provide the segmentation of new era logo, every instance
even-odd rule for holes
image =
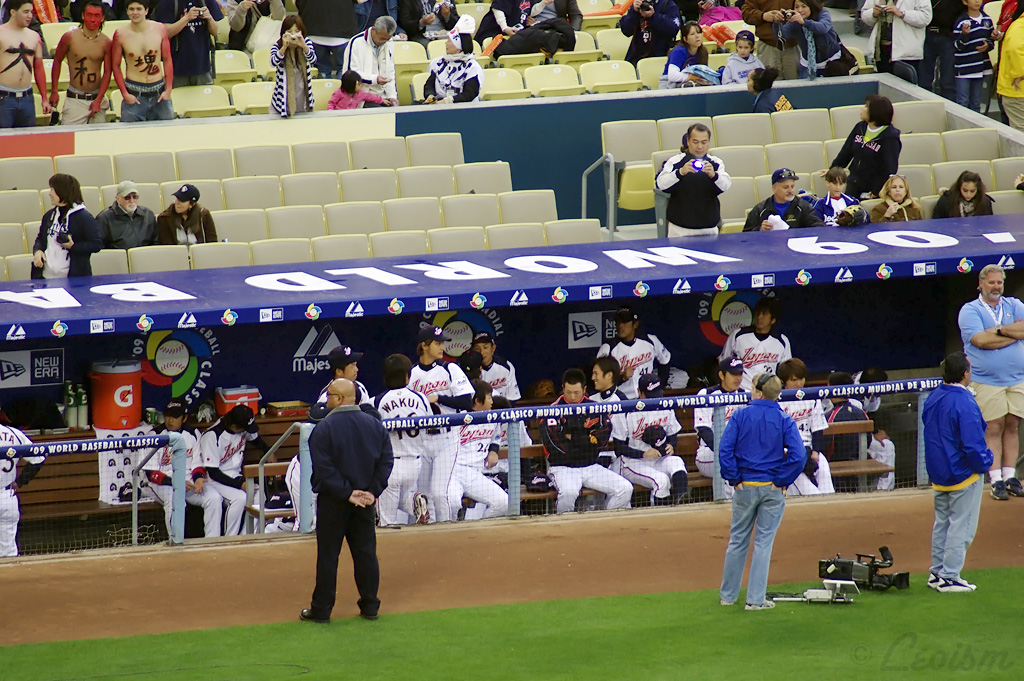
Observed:
[[[444,311],[449,309],[449,297],[434,297],[432,298],[427,298],[425,302],[425,311],[429,312]]]
[[[935,275],[937,272],[937,267],[935,262],[923,262],[921,263],[914,263],[913,268],[913,276],[918,277]]]
[[[113,333],[115,328],[115,324],[113,319],[95,319],[90,321],[90,334],[96,334]]]
[[[10,378],[15,378],[22,375],[26,372],[26,368],[22,365],[8,360],[0,360],[0,381],[6,380]]]
[[[848,268],[840,268],[837,273],[834,279],[835,283],[848,283],[853,281],[853,276],[851,270]]]
[[[612,297],[612,286],[608,285],[602,286],[589,286],[589,299],[594,300],[603,299]]]
[[[529,300],[527,294],[522,290],[515,292],[510,299],[509,306],[525,306],[529,304]]]
[[[353,302],[349,304],[346,310],[345,315],[346,318],[358,318],[364,316],[364,310],[359,302]]]
[[[283,308],[261,308],[259,311],[259,322],[262,323],[279,322],[284,320],[284,312]]]
[[[691,287],[687,280],[678,279],[671,292],[676,295],[687,294],[691,292]]]
[[[774,287],[775,283],[775,276],[772,272],[768,274],[756,274],[751,276],[751,288],[767,288]]]
[[[596,326],[579,321],[573,319],[572,324],[572,333],[575,341],[595,335],[598,330]]]
[[[23,340],[26,338],[26,333],[21,325],[15,324],[11,326],[6,335],[6,340],[10,341]]]
[[[181,329],[196,328],[197,324],[197,320],[192,313],[187,312],[182,314],[178,321],[178,328]]]

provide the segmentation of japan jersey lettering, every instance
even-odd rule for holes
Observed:
[[[486,459],[493,445],[499,448],[501,436],[501,424],[494,423],[490,424],[481,423],[460,426],[458,430],[458,437],[456,463],[478,469],[483,470]]]
[[[481,367],[480,375],[481,379],[486,381],[492,386],[492,394],[496,396],[502,396],[513,402],[521,399],[521,395],[514,366],[510,361],[500,357],[495,357],[490,367]]]
[[[660,365],[667,365],[671,360],[671,354],[654,334],[638,334],[631,343],[616,339],[612,344],[605,343],[599,349],[597,357],[611,356],[618,361],[624,375],[627,369],[634,370],[629,379],[625,380],[620,384],[619,388],[627,399],[637,399],[639,377],[645,373],[654,373],[654,365],[655,361]]]
[[[643,452],[651,447],[641,439],[647,427],[659,425],[665,429],[666,434],[670,436],[679,433],[681,429],[674,412],[670,410],[660,410],[652,412],[633,412],[625,415],[626,427],[628,435],[627,445],[631,448]]]
[[[762,338],[755,332],[753,327],[749,326],[735,330],[728,338],[719,359],[723,360],[733,357],[739,357],[744,362],[744,371],[740,388],[745,391],[750,391],[755,377],[761,373],[774,373],[778,364],[792,358],[790,343],[787,337],[783,334],[772,332]]]
[[[407,387],[387,391],[377,396],[372,402],[384,419],[403,419],[432,415],[432,410],[426,396]],[[418,457],[424,455],[425,443],[425,435],[420,428],[401,430],[390,430],[389,435],[395,457]]]
[[[186,476],[191,476],[196,468],[203,468],[203,460],[198,443],[196,431],[185,429],[179,432],[185,439],[186,451]],[[147,471],[157,471],[170,477],[173,471],[172,462],[172,447],[168,444],[150,458],[142,468]],[[158,435],[169,432],[161,425],[153,433]]]
[[[429,397],[433,395],[453,397],[471,395],[475,393],[468,378],[458,365],[441,361],[437,361],[426,367],[420,364],[414,365],[411,371],[408,387]],[[457,413],[456,409],[437,403],[441,413],[446,414]]]
[[[817,400],[803,400],[799,401],[785,402],[780,403],[784,411],[792,417],[796,422],[805,446],[811,446],[813,433],[825,430],[828,426],[821,403]]]
[[[237,477],[241,476],[245,448],[247,440],[257,438],[256,434],[241,433],[235,434],[226,430],[222,421],[218,420],[200,436],[199,444],[202,455],[203,466],[207,468],[218,468],[226,475],[230,477]]]
[[[0,450],[10,446],[27,445],[33,444],[19,429],[0,425]],[[17,477],[17,468],[18,458],[9,458],[0,455],[0,491],[5,490]],[[29,464],[38,465],[44,463],[46,457],[40,456],[27,456],[23,459]]]

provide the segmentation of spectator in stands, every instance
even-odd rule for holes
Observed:
[[[355,14],[355,3],[346,1],[340,2],[333,0],[296,0],[297,9],[306,27],[307,34],[313,43],[317,59],[317,66],[320,78],[337,78],[347,70],[342,65],[342,58],[345,47],[351,37],[359,32]]]
[[[689,77],[689,73],[683,70],[690,66],[708,64],[708,54],[706,49],[703,45],[703,34],[700,25],[695,21],[691,21],[684,24],[680,32],[681,38],[678,44],[670,52],[662,75],[659,80],[659,89],[669,89],[682,87]]]
[[[954,63],[955,55],[953,28],[963,10],[962,0],[930,0],[932,11],[932,17],[925,29],[922,58],[917,67],[918,85],[929,91],[934,92],[951,101],[955,101],[956,93]],[[938,64],[938,74],[935,73]]]
[[[656,189],[670,193],[667,211],[668,237],[717,235],[721,220],[719,195],[731,187],[731,178],[722,159],[708,154],[711,136],[711,130],[704,123],[693,123],[683,137],[680,152],[666,160],[656,179]]]
[[[283,0],[227,0],[225,11],[227,16],[230,29],[227,47],[233,50],[248,51],[247,43],[254,28],[262,17],[269,17],[276,21],[282,21],[286,14]],[[266,48],[271,45],[256,45],[256,49]]]
[[[786,12],[792,12],[794,4],[793,0],[746,0],[741,9],[743,20],[748,24],[754,26],[757,38],[756,53],[761,62],[769,69],[773,69],[782,74],[783,79],[798,79],[799,52],[795,40],[782,38],[782,27],[787,20]]]
[[[849,206],[861,203],[855,198],[845,193],[847,186],[848,174],[845,168],[839,167],[834,167],[825,171],[824,175],[828,190],[827,194],[816,201],[813,206],[816,213],[824,222],[826,226],[837,226],[836,217]]]
[[[105,122],[105,112],[108,107],[107,94],[112,72],[111,54],[112,40],[101,31],[104,22],[103,3],[99,0],[88,0],[81,26],[66,33],[61,37],[54,53],[50,99],[51,104],[55,109],[59,102],[59,81],[63,61],[67,61],[70,78],[60,121],[61,125],[97,124]]]
[[[775,296],[763,296],[755,304],[752,311],[752,325],[740,327],[732,331],[727,338],[719,358],[723,361],[735,357],[743,361],[744,371],[741,386],[742,390],[750,390],[755,376],[761,373],[773,373],[779,363],[792,358],[791,346],[788,337],[777,330],[776,326],[781,313],[781,305]]]
[[[576,501],[583,487],[606,493],[606,510],[629,508],[634,485],[623,477],[611,471],[599,462],[598,454],[606,448],[611,433],[608,416],[596,414],[591,416],[564,416],[542,419],[540,428],[542,440],[549,466],[549,472],[558,491],[556,505],[557,513],[565,513],[575,510]],[[569,369],[562,375],[563,393],[552,406],[594,404],[585,395],[586,377],[580,369]]]
[[[694,408],[694,427],[698,436],[698,446],[696,456],[696,465],[701,475],[708,478],[714,478],[715,462],[715,443],[714,406]],[[739,358],[731,357],[719,362],[718,367],[719,385],[701,389],[697,394],[710,396],[739,392],[744,372],[744,364]],[[724,428],[736,411],[745,405],[741,403],[724,405]],[[733,490],[729,485],[725,485],[724,490],[725,499],[731,499]]]
[[[968,10],[960,15],[954,28],[954,33],[956,84],[956,101],[959,105],[980,113],[982,88],[985,79],[993,74],[989,52],[994,49],[995,41],[1001,37],[991,18],[981,11],[982,0],[963,0]]]
[[[398,104],[397,91],[395,81],[395,69],[391,41],[398,25],[390,16],[381,16],[374,23],[372,27],[354,36],[346,45],[342,60],[342,71],[354,70],[359,73],[367,91],[390,100],[394,106]]]
[[[993,214],[992,199],[986,192],[984,183],[979,174],[972,171],[964,171],[958,177],[951,187],[941,194],[933,209],[932,218],[967,217]]]
[[[311,112],[314,108],[311,67],[317,61],[313,43],[305,34],[305,27],[299,15],[289,15],[282,23],[279,41],[271,47],[270,61],[276,70],[275,85],[271,101],[271,110],[284,118],[297,113]]]
[[[827,458],[819,451],[822,445],[822,434],[828,427],[821,400],[806,400],[786,401],[781,403],[783,410],[793,418],[796,423],[805,447],[807,461],[802,472],[788,489],[787,493],[797,495],[814,495],[835,493],[830,467]],[[801,390],[806,384],[807,366],[801,359],[791,358],[778,365],[776,373],[786,390]]]
[[[432,0],[399,0],[399,24],[403,29],[410,40],[416,41],[425,46],[432,40],[446,39],[448,32],[454,28],[459,16],[456,6],[452,0],[440,0],[436,3]]]
[[[123,180],[117,186],[114,202],[96,216],[100,236],[104,248],[113,249],[127,249],[158,244],[156,218],[152,210],[139,205],[138,186],[132,180]]]
[[[795,40],[800,53],[798,74],[802,78],[813,80],[817,77],[834,76],[847,76],[856,62],[848,51],[844,50],[838,34],[833,26],[829,10],[825,8],[820,0],[795,0],[793,13],[787,22],[782,25],[781,35],[786,41]],[[808,65],[813,62],[814,68]]]
[[[428,104],[449,104],[463,102],[479,101],[484,76],[482,67],[473,56],[473,44],[472,33],[475,26],[473,17],[466,15],[459,19],[456,26],[448,36],[446,43],[446,54],[431,63],[428,76],[423,89],[424,102]]]
[[[0,128],[33,127],[36,121],[33,99],[32,83],[33,79],[42,96],[42,113],[49,114],[51,109],[46,87],[46,78],[42,61],[46,49],[40,34],[29,28],[33,17],[33,3],[29,0],[5,0],[4,8],[7,15],[6,20],[0,27],[0,65]]]
[[[635,66],[641,59],[649,57],[658,57],[667,55],[680,28],[681,23],[678,8],[673,0],[633,0],[632,5],[620,21],[619,25],[621,32],[632,40],[624,58]]]
[[[570,51],[574,50],[576,43],[575,31],[581,30],[582,16],[576,0],[538,0],[532,5],[529,16],[525,21],[524,28],[502,42],[494,51],[494,57],[541,52],[551,58],[558,50]]]
[[[100,250],[102,246],[96,221],[85,207],[79,182],[74,176],[58,173],[49,178],[49,198],[53,207],[43,215],[38,234],[33,246],[33,265],[30,278],[36,279],[43,278],[48,279],[92,275],[90,255]]]
[[[768,231],[776,229],[785,229],[824,226],[824,221],[818,216],[810,202],[796,197],[795,183],[799,176],[789,168],[781,168],[772,173],[772,196],[755,205],[748,214],[743,231]]]
[[[362,31],[372,27],[376,20],[383,16],[390,16],[397,25],[393,36],[394,40],[403,41],[408,39],[408,35],[399,22],[400,17],[399,0],[366,0],[361,3],[357,2],[355,6],[356,22],[358,29]]]
[[[127,3],[122,0],[102,0],[102,7],[105,21],[124,20],[128,18],[126,7]],[[83,22],[84,7],[88,5],[88,0],[72,0],[69,5],[70,19],[75,22]]]
[[[174,112],[170,97],[174,72],[170,43],[166,27],[159,22],[147,19],[149,7],[145,0],[128,0],[127,7],[130,24],[115,31],[112,42],[112,57],[113,75],[123,98],[120,115],[120,122],[132,122],[174,119]],[[132,58],[132,53],[145,55],[144,59]]]
[[[997,92],[1000,98],[1001,109],[1006,116],[1010,126],[1017,130],[1024,131],[1024,91],[1021,87],[1021,83],[1024,79],[1024,22],[1019,21],[1024,9],[1023,1],[1012,14],[1012,22],[1006,30],[1000,47],[999,68],[997,83]]]
[[[190,245],[198,243],[212,243],[218,241],[214,222],[209,210],[199,204],[200,192],[196,186],[184,183],[173,195],[174,200],[157,218],[157,230],[160,243],[166,245]]]
[[[736,52],[729,55],[722,74],[722,84],[747,84],[749,75],[754,69],[764,69],[764,64],[753,54],[755,41],[754,34],[746,29],[736,33],[735,44]]]
[[[913,199],[907,178],[899,175],[892,175],[884,184],[879,195],[881,202],[873,207],[870,212],[870,221],[874,223],[921,220],[923,215],[920,205]]]
[[[217,0],[159,0],[155,6],[153,19],[166,24],[174,70],[173,87],[213,84],[212,54],[219,29],[217,23],[224,17]]]
[[[361,108],[365,101],[382,106],[391,106],[391,101],[369,92],[363,89],[363,84],[360,76],[356,71],[350,70],[342,74],[340,87],[333,94],[328,104],[328,110],[341,110]]]
[[[992,485],[991,494],[996,500],[1006,500],[1010,495],[1024,497],[1024,488],[1014,472],[1019,449],[1019,423],[1024,414],[1024,335],[1024,304],[1019,299],[1003,296],[1005,280],[1003,268],[989,263],[979,273],[979,297],[961,307],[958,319],[964,350],[971,363],[971,388],[975,391],[977,401],[987,425],[985,440],[995,457],[989,473]]]
[[[779,74],[778,70],[773,67],[757,68],[749,72],[747,82],[747,91],[755,95],[752,113],[773,113],[779,111],[788,111],[794,109],[784,94],[773,89],[773,85]]]
[[[876,70],[891,73],[917,85],[917,67],[923,57],[925,29],[932,19],[932,9],[930,0],[877,0],[865,2],[861,14],[861,21],[872,29],[869,39],[873,51]]]
[[[849,167],[848,193],[857,199],[874,198],[880,195],[881,188],[888,178],[897,172],[902,145],[899,130],[891,125],[894,112],[890,99],[879,95],[868,95],[860,115],[861,120],[853,128],[835,159],[831,162],[830,167]]]
[[[492,0],[489,10],[480,21],[480,25],[475,35],[475,39],[486,49],[495,36],[512,37],[519,31],[524,29],[532,5],[525,2],[518,2],[514,0]]]

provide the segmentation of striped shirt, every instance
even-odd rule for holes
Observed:
[[[979,79],[992,73],[992,66],[988,51],[995,47],[991,37],[994,26],[992,19],[983,13],[976,17],[971,17],[966,12],[958,18],[954,28],[954,46],[955,52],[954,59],[956,78],[967,79]],[[976,49],[982,46],[987,46],[987,50],[980,52]],[[969,32],[964,35],[963,30],[965,25],[969,27]]]

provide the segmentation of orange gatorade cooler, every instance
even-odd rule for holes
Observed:
[[[263,398],[257,386],[243,385],[235,388],[215,388],[215,409],[219,415],[223,416],[235,406],[240,405],[248,406],[255,414],[259,414],[259,401]]]
[[[111,429],[131,428],[138,426],[142,420],[141,389],[142,378],[141,363],[137,361],[115,362],[97,362],[92,364],[92,370],[89,374],[92,390],[93,427]]]

